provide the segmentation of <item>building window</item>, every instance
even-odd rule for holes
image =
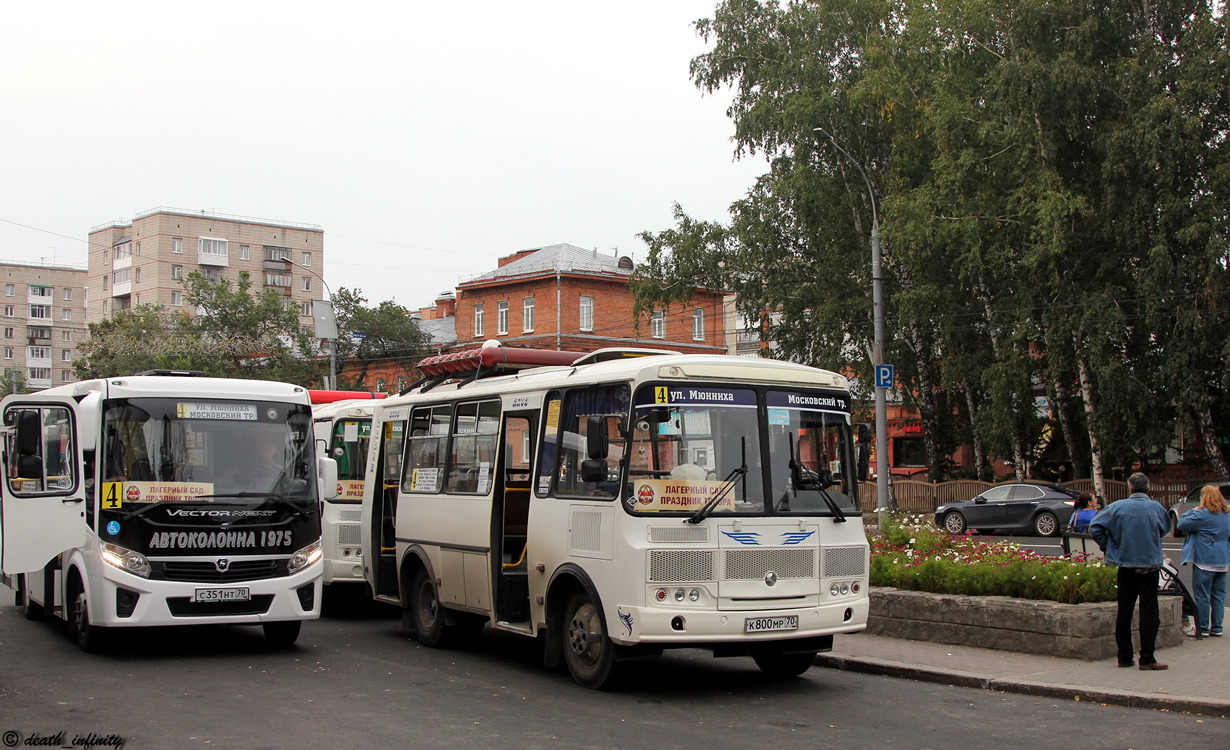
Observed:
[[[115,252],[115,259],[117,262],[120,260],[131,257],[131,243],[124,243],[114,248]]]
[[[10,359],[10,360],[14,358],[14,352],[13,347],[7,345],[4,349],[4,353],[5,359]]]
[[[27,337],[31,339],[44,339],[50,342],[51,338],[51,328],[44,326],[29,326],[27,330]]]
[[[302,280],[302,290],[309,292],[312,290],[311,277],[305,275]]]
[[[14,337],[15,333],[15,327],[4,327],[4,338],[10,339]]]
[[[523,332],[532,332],[534,328],[535,302],[535,297],[523,298]]]
[[[183,267],[180,265],[171,265],[171,280],[181,280],[183,276]]]
[[[72,342],[72,330],[61,330],[62,337],[62,341],[67,342]]]
[[[656,310],[651,313],[651,337],[658,339],[665,339],[665,315],[664,311]]]
[[[71,301],[73,297],[71,288],[67,287],[63,289],[63,299],[66,301]]]
[[[68,370],[64,370],[62,373],[62,382],[67,383],[72,381],[72,373]]]
[[[581,296],[579,310],[579,329],[582,331],[593,331],[594,325],[594,298],[591,296]]]
[[[113,277],[114,284],[119,284],[129,282],[131,278],[131,268],[124,268],[114,272]]]
[[[52,316],[52,309],[50,305],[38,305],[32,304],[29,308],[29,317],[39,319],[50,319]]]
[[[705,331],[704,310],[701,308],[695,308],[692,316],[693,340],[704,340],[705,336]]]
[[[5,284],[5,292],[6,296],[15,296],[15,284]]]
[[[385,391],[386,385],[386,379],[382,377],[376,379],[376,391],[381,393]]]
[[[72,354],[71,350],[66,349],[61,351],[61,360],[65,362],[72,362]]]
[[[62,320],[68,322],[72,322],[72,312],[69,308],[62,311]]]
[[[312,255],[310,252],[304,251],[301,257],[301,265],[310,267],[312,263]]]
[[[42,367],[32,367],[28,369],[28,376],[30,380],[51,380],[51,369]]]
[[[140,284],[141,278],[141,269],[142,268],[138,267],[134,269],[133,278],[134,276],[134,283]]]
[[[222,280],[222,275],[220,270],[216,268],[207,268],[202,270],[203,275],[211,281],[217,282]]]
[[[4,316],[9,317],[13,317],[15,314],[15,306],[11,305],[4,305]]]
[[[108,313],[109,307],[107,300],[102,300],[102,311],[105,316]]]
[[[508,301],[499,301],[497,304],[497,335],[508,335],[509,304]]]
[[[141,252],[141,242],[136,242],[134,246],[134,256],[140,257],[142,253]]]
[[[312,316],[312,301],[301,302],[301,315],[309,317]]]
[[[407,379],[405,375],[397,377],[397,386],[398,392],[404,391],[407,386]]]
[[[474,336],[479,337],[484,335],[484,307],[481,303],[474,306]]]
[[[212,238],[200,237],[198,240],[198,251],[200,255],[209,255],[226,258],[228,254],[227,245],[227,240],[218,238]]]
[[[107,291],[109,283],[109,275],[103,275],[102,280],[102,287],[103,291]]]
[[[27,349],[27,359],[50,359],[51,355],[51,348],[47,346],[29,346]]]
[[[182,292],[178,291],[171,291],[171,300],[170,304],[173,306],[182,306]]]
[[[290,254],[289,248],[273,246],[264,246],[265,261],[280,261],[289,260]]]
[[[172,247],[171,252],[177,254],[183,254],[183,238],[172,238]],[[104,263],[107,261],[104,257]]]
[[[30,285],[29,288],[29,296],[40,297],[53,297],[53,289],[49,287]]]
[[[290,287],[293,282],[293,275],[286,273],[266,271],[265,276],[265,286]]]
[[[110,250],[103,250],[103,256],[102,261],[104,265],[109,264],[110,254]]]
[[[250,249],[248,245],[239,245],[239,258],[242,260],[250,260]]]

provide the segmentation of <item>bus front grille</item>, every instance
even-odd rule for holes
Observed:
[[[727,550],[725,557],[725,580],[761,580],[771,570],[781,579],[802,578],[812,578],[816,576],[816,557],[814,548],[753,548]]]
[[[212,583],[227,583],[274,578],[288,575],[286,560],[268,559],[259,560],[232,560],[222,572],[213,561],[177,561],[171,560],[151,561],[151,579],[187,582]]]

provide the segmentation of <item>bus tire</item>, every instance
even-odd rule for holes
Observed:
[[[443,648],[449,645],[451,635],[444,609],[441,605],[434,583],[424,568],[420,567],[416,571],[412,580],[408,605],[411,625],[416,639],[423,645],[430,648]]]
[[[44,617],[45,613],[44,606],[35,602],[31,599],[28,580],[26,574],[21,574],[18,581],[17,600],[18,605],[23,608],[23,613],[26,619],[32,621],[39,621]]]
[[[271,647],[278,649],[290,648],[296,641],[301,631],[302,621],[295,620],[293,621],[279,621],[262,623],[263,635]]]
[[[565,608],[563,622],[563,658],[575,682],[583,687],[599,690],[610,685],[614,670],[616,646],[608,637],[605,624],[597,607],[583,591],[572,594]]]
[[[793,678],[801,675],[809,669],[814,662],[816,652],[786,653],[776,650],[762,650],[753,652],[753,658],[758,668],[767,675],[780,678]]]
[[[87,653],[96,654],[105,650],[107,642],[107,633],[105,628],[92,624],[90,620],[88,598],[83,586],[78,581],[72,590],[69,626],[80,649]]]

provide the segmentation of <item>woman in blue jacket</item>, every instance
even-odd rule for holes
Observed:
[[[1216,486],[1207,485],[1202,488],[1200,505],[1182,515],[1176,527],[1187,535],[1182,548],[1182,563],[1193,563],[1193,594],[1196,604],[1196,637],[1209,636],[1222,636],[1227,572],[1230,567],[1230,515],[1225,497]]]

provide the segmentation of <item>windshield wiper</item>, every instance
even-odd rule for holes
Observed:
[[[742,437],[741,442],[742,463],[727,475],[724,486],[717,494],[684,521],[687,523],[698,524],[712,512],[735,485],[736,476],[745,477],[748,471],[746,463],[746,437]]]
[[[836,502],[826,490],[827,486],[831,486],[828,480],[822,477],[820,473],[811,470],[803,466],[796,453],[793,433],[790,437],[790,455],[789,466],[791,473],[791,481],[792,496],[797,497],[798,489],[816,489],[833,515],[834,523],[843,523],[847,520],[845,515]]]

